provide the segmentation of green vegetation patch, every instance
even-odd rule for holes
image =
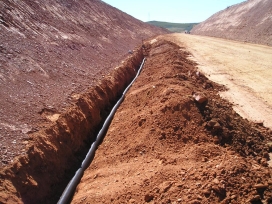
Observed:
[[[191,31],[191,29],[196,25],[200,23],[171,23],[167,22],[153,21],[148,21],[147,23],[151,24],[152,25],[164,28],[172,32],[180,32]]]

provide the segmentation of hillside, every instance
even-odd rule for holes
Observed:
[[[149,21],[146,23],[153,25],[164,28],[172,32],[185,32],[186,30],[189,31],[196,25],[199,23],[171,23],[167,22],[153,21]]]
[[[69,0],[48,0],[40,1],[24,0],[20,1],[10,0],[0,0],[0,6],[0,133],[0,203],[12,203],[29,202],[37,203],[42,200],[53,191],[55,197],[50,196],[49,203],[54,203],[63,189],[59,187],[59,182],[67,182],[69,170],[75,167],[75,161],[79,163],[78,153],[88,145],[95,130],[86,125],[82,127],[79,135],[67,136],[67,127],[60,132],[56,130],[50,132],[50,136],[43,135],[48,127],[60,124],[59,120],[65,114],[70,116],[67,112],[76,104],[83,105],[79,101],[81,95],[88,92],[91,88],[95,87],[124,60],[131,56],[128,51],[142,44],[142,40],[167,32],[166,30],[144,23],[99,0],[81,0],[77,1]],[[118,83],[118,90],[127,84],[129,79],[124,79],[124,73],[119,73]],[[104,107],[94,120],[100,121],[108,107]],[[48,141],[54,137],[57,144],[53,144]],[[66,162],[70,163],[63,168],[61,164]],[[56,150],[59,144],[63,149],[63,153],[60,149]],[[71,138],[78,140],[71,142]],[[18,164],[18,155],[21,159]],[[82,141],[79,137],[85,137]],[[56,163],[52,164],[52,158]],[[87,132],[84,128],[89,128]],[[54,174],[58,174],[54,179]],[[47,149],[50,153],[46,154]],[[29,169],[20,169],[25,167]]]
[[[76,94],[88,89],[96,79],[100,78],[117,65],[124,56],[144,39],[159,34],[165,33],[166,31],[142,22],[98,0],[88,1],[57,1],[47,0],[42,3],[27,0],[19,1],[6,0],[0,2],[1,13],[0,18],[0,64],[1,68],[0,77],[0,111],[1,117],[0,121],[1,135],[1,142],[5,141],[4,147],[11,147],[5,155],[6,149],[0,148],[0,167],[10,162],[13,156],[21,154],[22,144],[28,137],[28,133],[35,132],[46,124],[56,120],[57,115],[70,105]],[[6,139],[6,135],[12,135]]]
[[[224,38],[228,39],[254,43],[267,45],[272,46],[272,0],[249,0],[239,4],[231,6],[215,14],[203,22],[193,28],[192,31],[193,34],[210,36],[215,37]]]

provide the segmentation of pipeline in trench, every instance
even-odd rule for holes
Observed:
[[[60,203],[66,203],[60,197],[67,184],[74,175],[74,172],[79,168],[75,176],[81,177],[83,170],[87,168],[93,156],[87,156],[83,163],[82,160],[88,151],[91,143],[95,138],[103,122],[118,98],[123,94],[122,98],[117,102],[120,104],[124,95],[135,79],[135,76],[139,74],[138,70],[146,54],[144,46],[138,49],[125,60],[107,76],[94,87],[82,94],[80,96],[73,106],[60,115],[59,119],[51,125],[31,135],[31,139],[26,148],[27,153],[16,158],[13,164],[0,171],[1,184],[0,191],[4,191],[10,196],[2,198],[0,194],[0,203],[55,203],[59,200]],[[89,151],[88,155],[95,150],[101,140],[99,136],[94,144],[93,143]],[[103,127],[99,134],[104,134],[107,128]],[[112,116],[105,121],[108,125]],[[116,105],[112,112],[118,108]],[[66,189],[71,185],[72,180]]]
[[[69,203],[70,199],[71,199],[77,186],[85,171],[91,163],[94,157],[96,149],[97,149],[99,145],[102,141],[113,118],[115,113],[122,102],[123,102],[125,95],[139,75],[143,67],[145,60],[145,58],[144,58],[135,78],[133,80],[128,86],[123,93],[121,97],[117,102],[106,119],[102,127],[97,136],[96,140],[92,143],[91,147],[88,152],[80,167],[77,171],[74,176],[69,183],[63,193],[58,203],[59,204],[64,204]]]

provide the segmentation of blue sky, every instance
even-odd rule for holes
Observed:
[[[205,20],[215,13],[228,7],[229,6],[246,1],[244,0],[132,0],[102,0],[112,6],[113,6],[134,17],[143,21],[149,21],[153,20],[169,22],[184,23],[188,23],[201,22]]]

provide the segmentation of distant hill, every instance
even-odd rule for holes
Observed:
[[[227,8],[213,15],[205,21],[199,24],[193,28],[191,32],[198,35],[203,35],[228,39],[267,45],[272,46],[272,0],[249,0],[238,4],[234,5]]]
[[[194,26],[198,24],[199,23],[171,23],[167,22],[153,21],[149,21],[146,23],[153,25],[164,28],[172,32],[184,32],[185,30],[190,31]]]

